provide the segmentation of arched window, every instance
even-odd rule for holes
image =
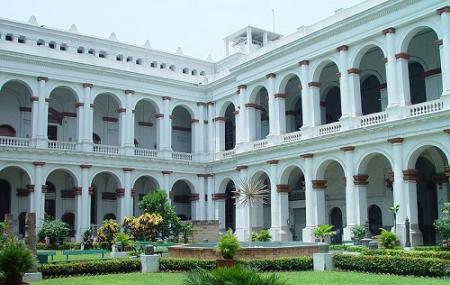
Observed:
[[[361,97],[362,111],[363,115],[371,114],[374,113],[381,112],[381,100],[380,83],[377,77],[373,75],[371,75],[364,80],[361,85]]]
[[[415,104],[422,103],[427,101],[426,96],[426,92],[425,73],[424,69],[420,63],[416,62],[409,63],[409,72],[410,88],[411,100],[411,104]]]
[[[15,137],[16,135],[16,131],[12,126],[8,125],[0,125],[0,136]]]
[[[61,220],[69,225],[70,230],[68,236],[70,237],[74,237],[75,235],[75,227],[74,229],[75,223],[75,215],[72,213],[66,213],[62,216]]]
[[[96,144],[101,144],[101,139],[99,135],[95,133],[93,133],[93,143]]]
[[[382,228],[382,213],[380,208],[376,205],[373,205],[369,207],[368,216],[369,214],[369,230],[372,235],[378,235],[380,232],[380,228]]]

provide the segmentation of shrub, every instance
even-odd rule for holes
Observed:
[[[81,248],[81,244],[77,242],[65,242],[62,244],[57,245],[55,244],[50,244],[48,245],[44,243],[40,242],[36,244],[37,251],[38,250],[64,250],[79,249]]]
[[[436,229],[441,235],[443,238],[444,239],[446,240],[450,239],[450,216],[449,216],[438,219],[434,222],[434,225]]]
[[[450,251],[450,247],[434,246],[418,246],[420,247],[416,247],[412,250],[417,251]]]
[[[116,244],[120,243],[122,246],[123,247],[127,247],[131,246],[133,242],[132,241],[132,237],[129,235],[125,233],[117,233],[114,238],[114,243]]]
[[[69,276],[89,274],[106,274],[119,273],[136,272],[140,271],[141,267],[140,260],[138,259],[130,259],[122,258],[120,259],[113,259],[92,261],[74,262],[70,262],[68,263],[64,262],[49,264],[42,264],[40,268],[44,278]]]
[[[270,233],[267,229],[263,229],[258,233],[252,233],[252,241],[254,241],[267,242],[272,240],[272,237]]]
[[[433,258],[437,259],[450,260],[450,252],[442,251],[406,251],[402,249],[379,249],[377,250],[367,250],[362,252],[362,254],[366,255],[385,256],[395,256],[409,258]]]
[[[359,241],[366,237],[366,236],[368,233],[368,232],[367,228],[363,225],[356,225],[351,228],[351,236],[353,240]]]
[[[285,285],[287,281],[281,280],[280,276],[276,274],[262,275],[257,272],[253,269],[249,269],[243,266],[238,265],[233,267],[227,267],[219,268],[209,271],[202,269],[198,269],[189,274],[186,278],[184,282],[185,285],[201,285],[208,284],[212,285],[231,284],[261,285]]]
[[[331,250],[340,250],[354,252],[361,252],[368,251],[369,249],[365,247],[361,246],[348,245],[342,244],[333,244],[329,246],[330,251]]]
[[[208,270],[216,268],[216,260],[198,259],[192,259],[170,258],[160,258],[160,270],[165,271],[184,272],[193,270],[197,268],[207,269]]]
[[[99,242],[101,243],[103,242],[106,247],[101,247],[107,249],[111,249],[112,244],[115,236],[120,231],[119,226],[116,221],[111,219],[111,220],[104,220],[101,226],[97,231],[97,237]]]
[[[83,243],[84,249],[92,249],[94,246],[94,238],[93,234],[94,234],[92,229],[89,229],[84,232],[82,237],[83,239]]]
[[[179,228],[179,232],[182,236],[183,237],[183,241],[184,243],[188,243],[188,238],[192,233],[193,226],[191,222],[183,221],[182,223],[181,221]]]
[[[6,241],[0,251],[0,271],[3,272],[4,276],[8,284],[15,285],[21,283],[22,279],[24,273],[32,269],[35,265],[35,260],[31,252],[25,245],[25,244],[19,241],[15,238],[11,238]]]
[[[406,258],[394,256],[378,256],[356,255],[350,255],[338,254],[334,256],[335,267],[339,269],[363,272],[378,273],[385,273],[401,275],[430,276],[438,277],[443,276],[450,276],[450,263],[444,260],[424,258]]]
[[[0,223],[0,249],[4,243],[5,243],[7,238],[6,234],[8,225],[5,223]]]
[[[44,241],[46,237],[48,237],[50,242],[50,244],[55,245],[58,243],[62,244],[64,240],[68,235],[70,231],[70,228],[68,224],[63,222],[63,221],[58,219],[54,220],[46,219],[43,224],[41,229],[38,234],[39,239],[40,241]]]
[[[216,251],[225,259],[233,259],[236,253],[240,247],[240,245],[237,239],[234,235],[232,231],[233,230],[228,230],[227,232],[220,237],[218,243],[216,247]]]
[[[391,249],[395,247],[398,243],[399,240],[398,239],[395,233],[389,231],[384,229],[381,229],[381,231],[380,235],[377,236],[377,238],[379,242],[384,248]]]
[[[314,229],[313,233],[315,237],[320,239],[323,242],[325,242],[325,238],[329,236],[335,235],[335,232],[332,231],[333,227],[333,226],[328,224],[324,224]]]

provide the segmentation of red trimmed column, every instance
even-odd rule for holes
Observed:
[[[398,90],[399,102],[400,106],[405,106],[411,104],[410,94],[409,77],[409,69],[408,67],[410,56],[407,52],[402,52],[395,55],[397,66],[397,78]]]
[[[410,236],[411,246],[423,245],[423,238],[418,225],[418,214],[417,191],[417,181],[419,180],[419,176],[417,170],[413,169],[402,170],[403,175],[403,179],[405,186],[403,198],[403,203],[399,206],[405,208],[405,214],[404,219],[408,218],[410,222]],[[402,229],[404,237],[406,234],[406,229]],[[404,224],[406,221],[399,221]]]

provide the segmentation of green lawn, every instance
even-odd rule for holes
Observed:
[[[93,260],[102,259],[102,255],[100,254],[84,254],[82,255],[70,255],[69,257],[69,261],[84,260],[82,261],[89,260]],[[56,254],[53,258],[53,262],[56,262],[66,261],[66,256],[64,255],[62,255],[62,251],[56,251],[55,250]],[[105,259],[109,258],[109,252],[107,253],[105,253],[104,256]],[[46,250],[38,250],[38,252],[46,252]],[[51,257],[49,257],[49,262],[52,262],[51,259]]]
[[[290,285],[304,284],[307,285],[323,285],[327,284],[358,285],[364,284],[377,285],[412,285],[416,284],[425,285],[446,285],[450,284],[450,279],[425,278],[411,277],[405,277],[389,275],[382,275],[346,272],[291,272],[287,273],[281,273],[281,276],[287,280]],[[50,279],[34,283],[36,285],[92,285],[104,284],[111,285],[139,285],[182,285],[185,274],[179,273],[165,273],[149,274],[132,273],[128,274],[122,274],[78,277],[66,278]]]

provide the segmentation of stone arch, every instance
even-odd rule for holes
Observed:
[[[132,185],[133,201],[133,215],[136,216],[142,213],[138,206],[139,203],[146,194],[156,191],[160,189],[160,185],[158,181],[153,177],[150,175],[144,174],[139,176],[134,179],[131,185]]]
[[[430,22],[432,21],[426,21],[428,22],[423,22],[419,23],[415,26],[410,26],[403,29],[402,28],[402,33],[399,37],[399,41],[397,53],[404,52],[406,52],[413,38],[421,31],[428,29],[430,29],[437,35],[438,39],[442,39],[441,29],[438,23]]]
[[[64,90],[76,99],[75,102],[85,102],[82,98],[83,91],[79,88],[69,83],[68,84],[59,82],[55,83],[50,83],[48,87],[49,88],[48,97],[50,97],[55,91]]]
[[[368,52],[373,49],[380,49],[385,58],[386,56],[386,51],[384,46],[381,42],[377,41],[371,41],[359,47],[353,52],[349,59],[350,65],[350,67],[359,68],[361,64],[361,61],[366,54]],[[381,63],[381,58],[380,61]]]
[[[147,97],[143,96],[140,96],[133,104],[133,110],[135,110],[137,105],[142,102],[146,102],[150,103],[153,107],[155,109],[156,113],[161,113],[161,107],[157,102],[157,101],[152,98]]]
[[[182,178],[175,180],[171,187],[170,193],[170,197],[176,213],[182,220],[191,220],[196,214],[196,210],[195,205],[199,202],[193,203],[191,202],[194,201],[198,198],[195,194],[194,185],[188,178]]]
[[[74,184],[75,188],[76,186],[80,186],[80,177],[78,171],[74,171],[72,168],[64,166],[61,166],[57,165],[59,166],[54,166],[47,170],[46,175],[43,175],[44,179],[45,182],[51,174],[56,171],[62,171],[66,173],[73,179]]]
[[[391,169],[393,165],[393,161],[391,157],[388,153],[383,150],[379,149],[375,149],[366,154],[366,153],[360,157],[356,163],[356,169],[358,174],[366,174],[367,170],[368,163],[369,163],[371,159],[378,155],[386,159],[391,167]]]
[[[108,96],[112,97],[115,101],[119,109],[120,108],[124,108],[125,104],[124,104],[122,96],[121,96],[114,91],[113,91],[106,89],[99,89],[101,90],[97,90],[91,98],[91,104],[92,102],[95,106],[95,102],[99,96]],[[94,109],[95,111],[95,107],[94,105]]]
[[[112,170],[97,170],[97,171],[93,173],[90,177],[89,181],[89,185],[93,185],[92,184],[96,176],[103,173],[110,175],[114,178],[117,183],[119,188],[123,188],[123,182],[120,175],[114,171]]]
[[[4,86],[7,85],[11,83],[16,83],[21,85],[26,88],[25,89],[29,95],[30,97],[35,96],[36,92],[35,88],[37,87],[32,83],[27,80],[13,77],[9,77],[2,80],[0,82],[0,90],[4,90],[2,89],[6,87]]]
[[[312,76],[312,81],[316,82],[320,82],[320,77],[323,71],[328,65],[335,64],[340,72],[341,70],[338,59],[334,57],[329,57],[329,58],[319,61],[313,65],[311,66]]]
[[[328,166],[334,162],[338,164],[341,167],[345,175],[345,163],[339,158],[335,156],[329,156],[323,158],[317,162],[316,167],[314,173],[314,177],[319,180],[324,179],[324,177],[325,171]]]
[[[410,169],[414,169],[416,164],[417,160],[422,153],[430,149],[435,150],[430,154],[434,156],[433,157],[432,161],[439,163],[443,167],[448,166],[449,156],[447,152],[445,147],[439,143],[435,142],[424,142],[416,145],[411,148],[406,157],[406,166]]]
[[[296,168],[297,169],[303,174],[305,173],[304,170],[303,166],[302,166],[299,164],[295,163],[291,163],[283,167],[280,172],[281,174],[279,177],[279,179],[277,184],[288,184],[289,177],[293,172]]]
[[[285,93],[286,86],[289,81],[290,80],[296,77],[298,78],[298,79],[301,83],[303,82],[301,76],[302,75],[295,71],[290,71],[284,75],[282,75],[280,81],[279,79],[278,86],[274,89],[277,90],[277,93]]]

